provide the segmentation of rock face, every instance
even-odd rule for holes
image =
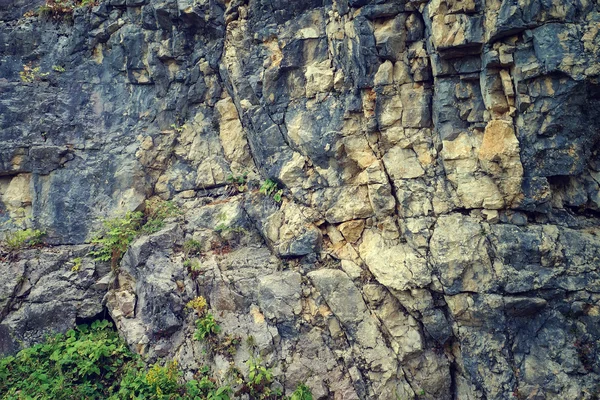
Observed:
[[[247,373],[246,361],[253,353],[262,356],[286,391],[305,381],[318,399],[594,399],[600,391],[600,217],[600,4],[595,0],[455,0],[342,1],[100,0],[98,6],[77,8],[69,18],[24,17],[42,1],[0,2],[0,41],[0,231],[5,235],[28,226],[45,230],[48,246],[2,257],[0,271],[0,353],[10,353],[54,331],[109,314],[131,347],[150,360],[176,358],[189,379],[204,363],[225,380],[229,362]],[[183,214],[158,233],[135,240],[116,271],[86,256],[102,219],[141,208],[151,195],[175,202]],[[203,343],[193,340],[194,318],[183,306],[202,294],[224,332],[246,338],[231,359],[221,354],[206,356]],[[268,177],[283,191],[281,204],[257,190]],[[200,253],[192,256],[182,249],[191,238],[202,244]],[[231,182],[247,173],[246,188]]]

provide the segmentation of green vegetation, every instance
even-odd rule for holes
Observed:
[[[252,398],[263,399],[271,399],[274,394],[276,398],[281,397],[281,393],[274,393],[270,386],[274,379],[273,376],[272,369],[264,366],[261,361],[253,358],[250,358],[247,362],[249,370],[248,380],[245,384],[245,390]]]
[[[155,364],[146,370],[139,356],[130,352],[126,345],[116,332],[110,329],[110,323],[106,321],[96,321],[90,326],[82,325],[73,330],[51,337],[45,342],[20,351],[17,355],[0,359],[0,391],[3,400],[39,399],[102,399],[119,400],[123,399],[174,400],[211,399],[230,400],[231,389],[227,386],[218,388],[214,382],[205,375],[199,380],[182,384],[176,362],[168,362],[163,366]]]
[[[120,218],[107,219],[103,221],[103,231],[97,235],[91,242],[100,246],[98,249],[89,253],[97,260],[104,261],[110,261],[113,269],[115,268],[127,249],[130,243],[139,235],[155,233],[164,227],[164,222],[166,218],[177,216],[180,212],[173,203],[168,201],[157,200],[155,201],[147,201],[146,206],[145,213],[139,212],[127,212],[124,217]]]
[[[8,235],[5,240],[4,245],[9,251],[15,251],[34,246],[42,244],[42,238],[45,234],[45,232],[40,230],[27,229],[25,230],[13,232]]]
[[[230,400],[235,393],[229,385],[217,385],[216,381],[208,376],[209,367],[202,367],[196,375],[196,379],[183,384],[177,363],[173,361],[145,367],[140,357],[132,353],[108,321],[96,321],[91,326],[81,325],[65,334],[59,334],[48,338],[45,342],[22,350],[16,355],[0,359],[0,399],[5,400],[46,399],[65,400],[69,399],[112,400],[132,399],[139,400]],[[287,399],[279,390],[271,388],[274,379],[272,370],[263,366],[258,360],[252,359],[248,361],[249,373],[247,382],[239,375],[237,395],[249,394],[251,399]],[[310,389],[300,384],[289,400],[312,400]],[[237,345],[240,339],[233,337],[232,344]]]
[[[129,212],[122,218],[114,218],[103,221],[104,232],[91,241],[93,243],[99,245],[99,249],[89,253],[97,260],[104,261],[110,261],[113,269],[115,268],[130,244],[139,233],[141,227],[143,215],[141,212]]]
[[[290,398],[290,400],[313,400],[313,397],[311,392],[309,388],[304,384],[300,384],[296,389]]]
[[[53,64],[52,69],[56,72],[62,73],[66,71],[67,70],[63,67],[58,65],[54,65]]]
[[[184,242],[183,249],[185,256],[188,257],[191,255],[196,255],[201,253],[203,249],[203,244],[199,241],[193,239],[189,239]]]
[[[176,217],[182,214],[182,213],[173,202],[160,200],[150,200],[146,202],[145,214],[146,222],[142,228],[142,234],[149,234],[156,233],[164,227],[164,222],[167,218]]]
[[[242,227],[230,225],[226,214],[223,212],[217,215],[217,219],[219,222],[214,229],[218,236],[218,240],[211,243],[211,249],[216,252],[222,254],[228,252],[237,245],[238,245],[244,235],[245,235],[249,232]]]
[[[91,7],[97,5],[97,0],[46,0],[45,4],[38,8],[38,15],[56,18],[67,17],[72,16],[73,12],[76,8],[87,7]]]
[[[231,186],[234,191],[229,194],[235,194],[235,192],[243,192],[247,189],[247,185],[248,179],[247,180],[248,172],[243,172],[242,175],[235,175],[231,173],[227,176],[226,180]]]
[[[40,67],[33,67],[31,63],[27,63],[29,64],[23,65],[23,70],[19,74],[21,81],[25,83],[33,83],[34,81],[38,81],[42,79],[47,77],[50,73],[42,73]]]
[[[220,326],[216,322],[213,315],[210,313],[206,313],[206,314],[197,319],[195,323],[196,325],[196,330],[194,334],[194,339],[200,341],[218,334],[221,330]]]
[[[78,272],[80,269],[82,265],[82,261],[83,261],[81,257],[76,257],[76,258],[72,260],[73,264],[72,268],[70,269],[74,272]]]
[[[186,128],[187,130],[187,125],[185,124],[181,125],[177,124],[171,124],[171,128],[178,133],[182,133]]]
[[[197,314],[198,316],[202,316],[203,315],[205,311],[207,306],[207,302],[205,298],[202,296],[197,296],[197,297],[191,300],[186,304],[186,308],[194,310]]]
[[[272,196],[277,203],[282,201],[283,190],[279,188],[278,183],[270,179],[268,179],[263,182],[259,191],[267,196]]]

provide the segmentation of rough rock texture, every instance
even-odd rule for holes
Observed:
[[[288,392],[305,381],[319,399],[594,399],[600,392],[600,214],[600,6],[597,0],[332,0],[281,1],[261,0],[103,0],[97,7],[77,9],[69,21],[22,16],[42,1],[0,2],[0,229],[5,233],[28,226],[46,230],[49,247],[4,257],[0,264],[0,352],[9,353],[50,333],[102,315],[104,305],[131,347],[149,359],[176,358],[189,377],[205,362],[225,380],[230,361],[244,372],[249,355],[259,353]],[[79,271],[72,271],[72,258],[85,255],[102,218],[140,208],[151,195],[175,201],[184,215],[155,234],[134,241],[116,272],[86,256]],[[204,295],[223,331],[246,338],[232,359],[224,353],[209,357],[192,337],[194,318],[183,306],[196,295]],[[192,238],[204,244],[191,272],[184,264],[183,243]],[[266,177],[277,182],[285,195],[281,205],[256,190]],[[241,192],[227,178],[248,172],[248,190]],[[31,82],[22,82],[18,74],[28,65],[41,68]],[[220,223],[235,229],[227,239],[214,230]]]

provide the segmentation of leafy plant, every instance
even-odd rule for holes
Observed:
[[[20,351],[17,355],[0,359],[0,393],[4,393],[3,399],[57,399],[80,398],[98,399],[107,398],[109,393],[115,389],[119,381],[114,379],[135,359],[115,332],[109,329],[110,323],[106,321],[95,321],[90,328],[84,324],[73,330],[51,337],[45,342]]]
[[[290,396],[290,400],[313,400],[313,396],[311,390],[304,384],[300,384],[293,393],[291,397]]]
[[[207,376],[182,384],[180,380],[181,376],[176,362],[172,361],[162,365],[157,363],[147,369],[139,356],[132,353],[108,321],[96,321],[91,326],[81,325],[65,334],[59,334],[48,338],[45,342],[22,350],[15,355],[0,359],[0,398],[4,400],[47,399],[68,400],[66,399],[113,400],[131,399],[142,400],[195,400],[199,399],[230,400],[231,390],[229,386],[218,387],[214,380]]]
[[[179,372],[177,368],[177,362],[174,361],[165,363],[165,367],[155,363],[146,374],[146,381],[153,391],[159,398],[166,394],[176,393],[179,386],[178,384]]]
[[[248,172],[243,172],[242,175],[235,175],[231,173],[226,177],[226,181],[230,184],[233,190],[230,194],[235,194],[235,191],[239,192],[243,192],[247,189],[247,185],[248,179],[247,180]]]
[[[278,184],[274,180],[268,179],[263,182],[259,191],[267,196],[272,196],[277,203],[282,201],[283,190],[279,188]]]
[[[243,172],[242,175],[238,175],[228,174],[226,181],[229,183],[240,185],[244,185],[248,182],[247,181],[248,172]]]
[[[71,16],[76,8],[85,7],[89,7],[97,5],[98,1],[96,0],[46,0],[45,4],[41,6],[38,10],[39,14],[43,16],[50,16],[55,18],[66,17]]]
[[[58,65],[53,65],[52,68],[55,72],[63,73],[67,70],[63,67]]]
[[[81,257],[77,257],[72,260],[73,264],[72,268],[70,269],[74,272],[78,272],[80,269],[82,265],[82,261],[83,261]]]
[[[229,400],[232,393],[231,387],[227,386],[217,387],[214,381],[206,376],[204,376],[199,380],[188,382],[187,387],[187,391],[191,398],[198,399],[196,398],[214,400]]]
[[[130,244],[138,235],[155,233],[164,227],[164,222],[166,218],[177,216],[181,213],[173,203],[169,201],[156,200],[146,202],[145,214],[141,212],[127,212],[124,217],[118,218],[107,219],[103,221],[103,231],[96,236],[92,241],[93,244],[98,244],[100,248],[89,253],[97,260],[104,261],[110,261],[113,269],[115,268]]]
[[[93,239],[92,243],[99,245],[99,249],[89,253],[97,260],[104,261],[110,261],[113,269],[115,268],[130,244],[135,238],[139,232],[143,215],[141,212],[129,212],[122,218],[116,218],[104,220],[103,225],[104,229],[100,236]]]
[[[207,306],[207,302],[205,298],[203,296],[199,296],[191,300],[186,304],[186,308],[187,308],[194,310],[200,317],[205,311]]]
[[[171,128],[178,133],[182,133],[183,131],[183,130],[187,129],[187,125],[185,124],[181,125],[177,124],[171,124]]]
[[[33,67],[31,63],[27,63],[29,64],[23,65],[23,70],[19,74],[21,81],[25,83],[32,83],[35,81],[41,80],[42,78],[46,78],[50,73],[42,73],[40,67]]]
[[[25,229],[27,230],[17,231],[12,233],[7,236],[4,244],[9,251],[16,251],[28,247],[32,247],[38,245],[42,243],[42,238],[45,234],[45,232],[41,230]]]
[[[186,257],[193,255],[199,254],[202,252],[203,248],[203,244],[199,241],[193,239],[189,239],[184,242],[183,249],[184,253]]]
[[[214,319],[214,317],[211,313],[207,313],[207,314],[203,316],[196,320],[196,330],[194,334],[194,339],[201,341],[213,335],[217,335],[221,329]]]
[[[146,201],[146,205],[145,212],[146,222],[142,228],[142,233],[146,234],[150,234],[160,231],[164,226],[164,222],[167,218],[176,217],[182,214],[182,213],[172,201],[164,201],[159,199],[157,200],[150,200]]]
[[[248,379],[247,381],[243,383],[242,392],[248,393],[252,399],[268,400],[282,398],[281,394],[275,389],[271,389],[271,383],[274,381],[272,369],[263,365],[260,359],[250,358],[247,362],[249,368]]]

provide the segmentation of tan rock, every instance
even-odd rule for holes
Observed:
[[[309,98],[314,97],[317,93],[328,92],[333,88],[334,76],[333,70],[330,67],[330,60],[325,60],[325,61],[308,66],[305,73],[306,81],[306,97]]]
[[[241,123],[238,116],[237,110],[231,98],[228,97],[217,102],[215,106],[219,114],[220,119],[219,124],[219,134],[221,143],[225,157],[228,161],[247,167],[251,165],[251,159],[247,140]]]
[[[381,284],[390,288],[401,291],[419,287],[425,287],[431,283],[431,272],[424,258],[407,245],[402,243],[396,244],[392,242],[386,242],[380,233],[375,228],[364,231],[363,240],[359,248],[359,252],[369,269]]]
[[[382,100],[382,108],[380,114],[378,115],[380,128],[384,128],[388,127],[401,120],[402,118],[403,107],[401,99],[399,95],[395,95]]]
[[[346,240],[352,243],[356,243],[360,238],[364,229],[365,225],[365,221],[361,219],[362,220],[358,220],[348,221],[340,224],[338,228]]]
[[[393,74],[394,70],[393,64],[388,60],[381,64],[374,78],[374,85],[388,85],[394,83],[394,78]]]
[[[15,210],[22,207],[30,205],[32,201],[31,192],[31,174],[19,174],[11,179],[1,197],[2,202],[6,205],[9,210]]]
[[[388,151],[383,158],[386,169],[391,178],[395,180],[416,178],[424,175],[424,171],[413,149],[405,149],[395,146]]]
[[[369,199],[368,188],[365,186],[345,186],[337,188],[328,188],[314,193],[312,199],[313,206],[322,211],[329,223],[339,223],[351,220],[367,218],[373,215],[373,210]]]
[[[424,128],[430,126],[431,119],[430,100],[431,94],[422,86],[404,85],[401,90],[401,96],[403,108],[402,119],[402,124],[404,127],[417,128]]]
[[[494,287],[497,283],[488,253],[486,236],[482,226],[477,219],[459,214],[450,214],[439,218],[433,230],[433,234],[430,243],[431,262],[436,266],[440,273],[440,278],[446,294],[455,294],[463,291],[476,292],[484,292]]]
[[[482,169],[493,177],[502,193],[506,203],[510,204],[518,200],[521,196],[521,185],[523,173],[523,168],[520,158],[520,150],[519,143],[512,124],[507,121],[493,120],[488,122],[478,154],[481,163]]]
[[[412,79],[410,69],[408,65],[402,61],[397,61],[394,65],[393,74],[394,84],[401,85],[407,83],[412,82]]]
[[[499,120],[492,120],[487,124],[480,149],[478,154],[480,159],[486,161],[499,161],[507,157],[513,157],[519,153],[519,143],[516,137],[513,126],[510,122]]]

